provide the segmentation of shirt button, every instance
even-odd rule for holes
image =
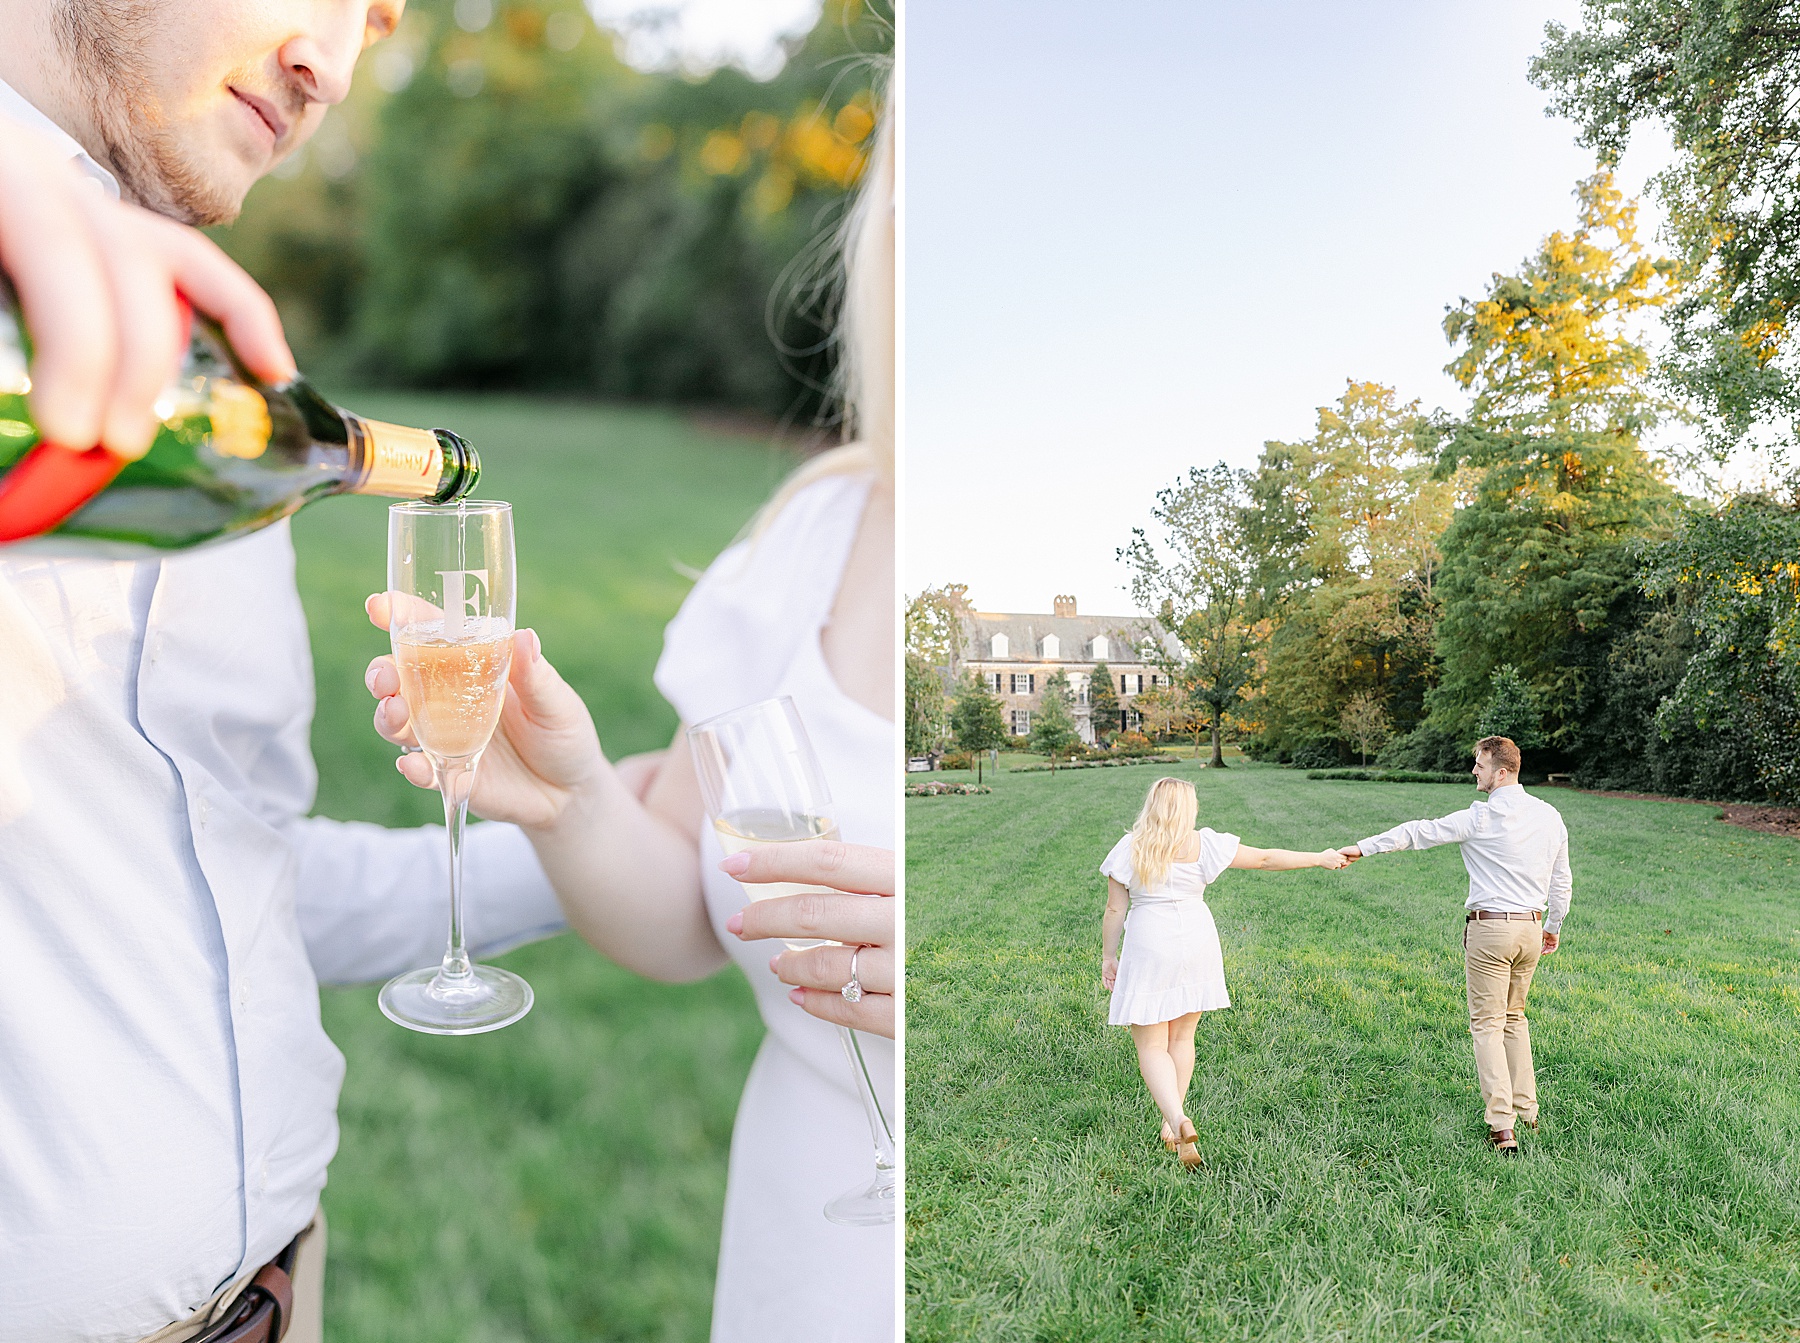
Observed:
[[[240,981],[237,990],[237,1003],[240,1009],[247,1008],[249,993],[247,982]]]

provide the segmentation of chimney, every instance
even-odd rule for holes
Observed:
[[[1069,595],[1059,595],[1053,598],[1053,612],[1056,617],[1075,617],[1077,613],[1076,598]]]

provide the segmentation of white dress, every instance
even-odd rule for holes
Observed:
[[[1099,870],[1127,887],[1130,899],[1120,960],[1109,1011],[1111,1025],[1156,1024],[1194,1013],[1229,1007],[1219,936],[1203,892],[1229,866],[1238,852],[1239,837],[1201,828],[1198,860],[1172,863],[1167,876],[1151,890],[1138,884],[1131,863],[1132,835],[1120,839]]]
[[[699,847],[704,893],[715,934],[752,985],[767,1032],[745,1086],[733,1134],[711,1333],[714,1343],[869,1343],[893,1338],[895,1227],[851,1228],[827,1222],[821,1209],[833,1196],[868,1184],[875,1172],[868,1125],[835,1027],[802,1012],[767,966],[780,943],[740,940],[723,926],[746,902],[742,886],[716,869],[723,856],[711,825],[701,826]],[[707,570],[668,629],[655,683],[688,724],[764,699],[791,695],[822,764],[841,838],[849,842],[894,849],[898,763],[896,726],[848,697],[835,683],[820,642],[873,481],[869,476],[824,477],[796,494],[761,535],[730,548]],[[893,1120],[896,1073],[893,1041],[859,1035],[884,1111]]]

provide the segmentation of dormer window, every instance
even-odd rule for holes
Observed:
[[[1104,635],[1096,635],[1092,642],[1092,653],[1095,661],[1105,661],[1110,655],[1110,647],[1108,638]]]
[[[992,636],[990,643],[990,653],[992,658],[1001,659],[1010,657],[1010,644],[1008,636],[1003,633],[998,633]]]
[[[1056,660],[1060,658],[1060,642],[1058,636],[1051,634],[1045,636],[1042,641],[1042,657],[1047,660]]]

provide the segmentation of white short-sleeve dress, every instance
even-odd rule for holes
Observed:
[[[733,1134],[711,1329],[712,1343],[883,1343],[893,1337],[895,1230],[834,1225],[821,1214],[826,1201],[873,1178],[869,1128],[836,1029],[800,1010],[768,967],[780,944],[742,940],[724,930],[725,921],[747,903],[743,887],[716,869],[723,855],[710,824],[699,831],[704,898],[719,942],[749,980],[767,1030],[739,1103]],[[847,842],[895,848],[894,780],[899,776],[896,725],[845,695],[825,662],[821,640],[873,482],[869,476],[824,477],[796,494],[758,537],[729,548],[703,575],[666,632],[655,684],[688,724],[781,694],[793,697],[823,767],[841,837]],[[893,1041],[860,1035],[884,1110],[893,1117],[896,1066]]]
[[[1127,887],[1130,899],[1119,966],[1109,1010],[1109,1024],[1137,1025],[1167,1022],[1190,1013],[1216,1010],[1230,1006],[1223,969],[1220,939],[1204,894],[1207,886],[1228,868],[1238,852],[1239,836],[1201,828],[1198,860],[1171,864],[1167,877],[1150,890],[1138,883],[1131,864],[1132,835],[1123,836],[1103,862],[1099,871]]]

